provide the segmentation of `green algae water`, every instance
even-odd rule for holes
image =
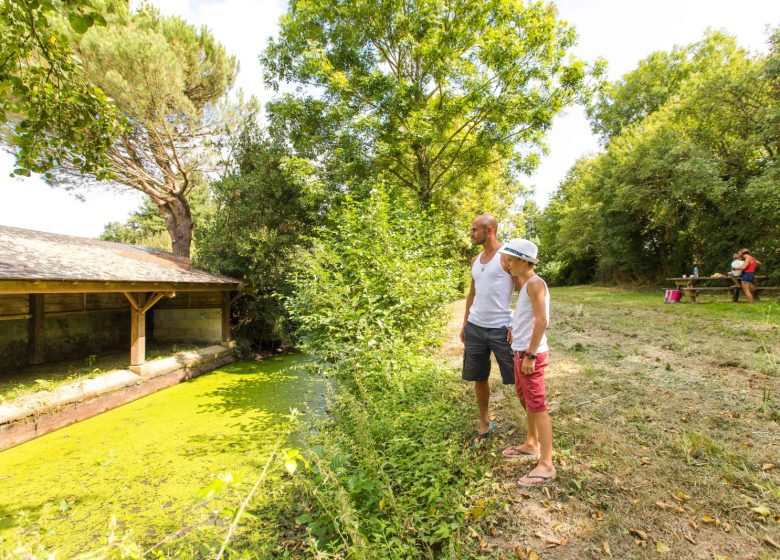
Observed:
[[[43,542],[61,555],[92,550],[105,542],[109,520],[115,515],[120,529],[141,544],[150,545],[203,517],[205,508],[198,508],[198,490],[208,486],[214,477],[227,472],[246,481],[217,496],[207,509],[234,508],[265,465],[280,434],[289,431],[289,408],[316,410],[322,403],[324,382],[301,366],[308,358],[296,353],[258,362],[235,363],[0,453],[0,539],[13,537],[23,526],[38,522],[48,529]]]

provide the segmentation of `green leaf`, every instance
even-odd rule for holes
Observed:
[[[208,500],[221,491],[226,485],[225,481],[219,478],[214,478],[208,486],[199,490],[196,494],[196,497],[203,500]]]
[[[78,34],[85,34],[94,23],[94,19],[92,14],[80,14],[75,12],[71,12],[68,17],[71,28]]]
[[[107,23],[104,17],[100,13],[96,12],[89,13],[92,18],[95,26],[96,25],[103,26],[107,25]]]
[[[767,507],[762,505],[763,506],[759,506],[751,508],[751,512],[752,511],[756,513],[762,517],[768,517],[772,515],[772,514],[771,510]]]

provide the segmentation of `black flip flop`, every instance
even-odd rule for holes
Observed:
[[[482,433],[478,433],[474,439],[473,446],[478,447],[491,436],[493,432],[497,429],[497,425],[495,422],[491,422],[489,427],[487,431]]]
[[[519,449],[520,446],[510,446],[502,451],[502,458],[509,460],[513,460],[533,458],[537,458],[540,456],[539,452],[531,453],[520,451],[517,453],[506,453],[511,449]]]

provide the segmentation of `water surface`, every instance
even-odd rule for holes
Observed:
[[[205,509],[192,509],[198,503],[196,493],[221,472],[242,475],[247,482],[220,495],[207,509],[233,507],[261,471],[279,434],[287,432],[289,409],[320,405],[325,383],[300,366],[307,358],[295,354],[258,361],[235,363],[0,453],[0,539],[10,537],[23,525],[40,519],[52,532],[46,538],[46,543],[65,553],[85,551],[104,543],[109,519],[115,514],[123,531],[128,531],[141,543],[152,544],[203,517]]]

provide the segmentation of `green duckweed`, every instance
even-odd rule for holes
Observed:
[[[0,453],[0,539],[9,538],[25,524],[39,522],[47,527],[46,544],[61,553],[70,554],[91,549],[105,542],[109,518],[116,516],[119,528],[140,543],[152,544],[203,517],[205,511],[234,508],[262,468],[280,434],[289,430],[289,408],[303,409],[321,401],[325,383],[299,366],[307,359],[301,355],[288,355],[257,362],[238,362]],[[206,508],[198,508],[197,492],[223,472],[245,480],[217,496]]]

